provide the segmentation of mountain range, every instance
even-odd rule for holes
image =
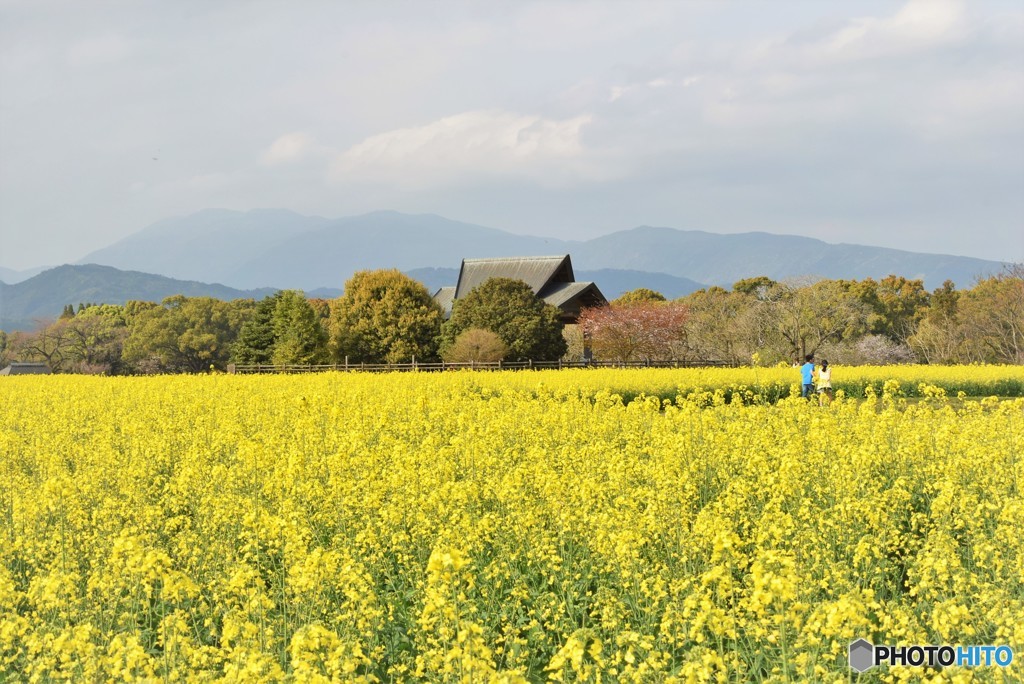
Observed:
[[[463,257],[571,255],[577,280],[593,280],[609,299],[633,288],[648,287],[675,299],[707,285],[729,285],[742,278],[765,275],[777,280],[807,276],[854,279],[881,278],[893,273],[923,280],[930,290],[948,279],[967,287],[978,277],[1000,271],[1002,263],[966,257],[918,253],[860,245],[832,244],[810,238],[757,232],[732,234],[643,226],[579,242],[521,235],[429,215],[412,215],[386,211],[339,219],[305,216],[287,210],[269,209],[242,212],[211,208],[188,216],[163,220],[85,257],[76,265],[22,271],[0,270],[0,330],[26,329],[34,319],[57,316],[66,303],[90,302],[121,303],[133,298],[157,301],[169,295],[260,298],[279,288],[304,289],[310,296],[337,297],[345,281],[358,269],[399,268],[431,288],[455,284]]]
[[[351,274],[361,269],[396,268],[405,271],[426,268],[457,268],[464,257],[571,255],[574,268],[589,271],[611,269],[660,273],[705,284],[727,286],[742,278],[765,275],[777,280],[802,276],[856,279],[894,274],[923,279],[930,290],[948,279],[968,287],[977,276],[999,271],[1001,263],[966,257],[918,253],[885,248],[829,243],[810,238],[757,232],[732,234],[643,226],[579,242],[520,235],[431,215],[412,215],[386,211],[339,219],[303,216],[287,210],[232,211],[217,209],[162,221],[83,258],[79,263],[94,263],[188,280],[215,282],[242,289],[265,287],[311,289],[321,287],[340,287]]]

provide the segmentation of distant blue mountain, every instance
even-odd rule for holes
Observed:
[[[273,248],[329,223],[325,218],[303,216],[287,210],[259,210],[240,212],[221,209],[208,209],[186,216],[162,220],[107,247],[94,251],[77,263],[82,264],[102,264],[121,269],[161,275],[179,279],[206,282],[230,282],[229,276]],[[261,280],[258,285],[241,285],[237,282],[230,283],[237,287],[268,287],[268,280]]]
[[[844,244],[832,244],[806,237],[755,232],[735,234],[718,234],[699,231],[684,231],[671,228],[644,226],[599,237],[580,244],[573,253],[574,263],[586,264],[587,268],[615,263],[621,267],[688,277],[704,283],[728,286],[741,279],[763,275],[776,280],[806,276],[816,276],[833,279],[879,279],[892,274],[923,280],[927,289],[934,289],[948,279],[963,287],[970,287],[978,277],[998,272],[1005,264],[975,258],[910,252],[894,249]]]
[[[832,244],[811,238],[763,233],[723,234],[649,226],[620,231],[581,242],[515,234],[431,215],[412,215],[386,211],[339,219],[303,216],[286,210],[227,211],[207,210],[188,216],[162,221],[86,257],[82,261],[204,282],[218,282],[242,289],[262,288],[339,289],[356,270],[393,267],[405,271],[429,268],[457,268],[464,257],[571,255],[574,267],[581,272],[608,270],[658,273],[699,283],[728,286],[742,278],[765,275],[778,280],[809,275],[845,279],[882,278],[890,274],[923,279],[930,290],[949,278],[962,287],[970,286],[978,276],[998,272],[1002,263],[958,256],[926,254],[858,245]]]
[[[204,295],[227,299],[242,297],[260,298],[276,289],[304,289],[310,297],[332,298],[340,295],[346,280],[359,269],[398,268],[423,281],[431,289],[455,283],[462,258],[571,254],[577,280],[593,280],[610,300],[631,289],[648,287],[675,299],[707,284],[728,286],[743,278],[765,275],[777,280],[807,276],[853,279],[882,278],[890,274],[922,279],[930,290],[948,279],[967,288],[979,277],[998,272],[1004,264],[973,258],[919,253],[857,245],[831,244],[809,238],[758,232],[725,235],[693,230],[643,226],[579,242],[520,235],[430,215],[411,215],[387,211],[340,219],[303,216],[292,211],[268,209],[242,212],[211,208],[188,216],[164,220],[87,256],[80,265],[54,268],[25,279],[31,271],[0,271],[13,282],[0,285],[0,328],[29,327],[34,319],[57,316],[65,304],[89,301],[118,303],[130,299],[159,300],[173,294]]]

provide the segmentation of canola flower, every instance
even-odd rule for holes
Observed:
[[[0,396],[0,681],[442,681],[446,682],[599,681],[1020,681],[1019,658],[1009,670],[883,668],[856,679],[846,665],[846,645],[860,636],[876,643],[1008,643],[1024,654],[1024,497],[1024,399],[956,399],[957,393],[1012,395],[1024,378],[1020,368],[852,369],[830,407],[787,397],[792,369],[620,370],[514,373],[106,378],[60,376],[4,379]]]

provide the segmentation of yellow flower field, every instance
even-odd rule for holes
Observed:
[[[1024,654],[1024,399],[957,400],[957,393],[1010,396],[1024,383],[1024,368],[836,369],[837,402],[825,407],[788,397],[771,403],[797,380],[793,369],[563,371],[559,372],[113,378],[66,376],[4,378],[0,385],[0,681],[724,681],[1020,681]],[[881,668],[858,678],[846,664],[846,647],[859,636],[879,644],[1010,644],[1018,655],[1011,668],[947,669]]]

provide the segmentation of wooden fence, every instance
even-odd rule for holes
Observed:
[[[625,362],[603,361],[530,361],[508,362],[510,361],[452,363],[440,362],[421,363],[414,360],[408,363],[387,364],[377,363],[351,363],[347,361],[340,364],[275,365],[263,364],[229,364],[227,370],[231,374],[285,373],[352,372],[434,372],[460,370],[464,369],[497,371],[508,370],[528,370],[586,368],[674,368],[697,367],[728,367],[728,363],[716,360],[688,361],[643,361]]]

